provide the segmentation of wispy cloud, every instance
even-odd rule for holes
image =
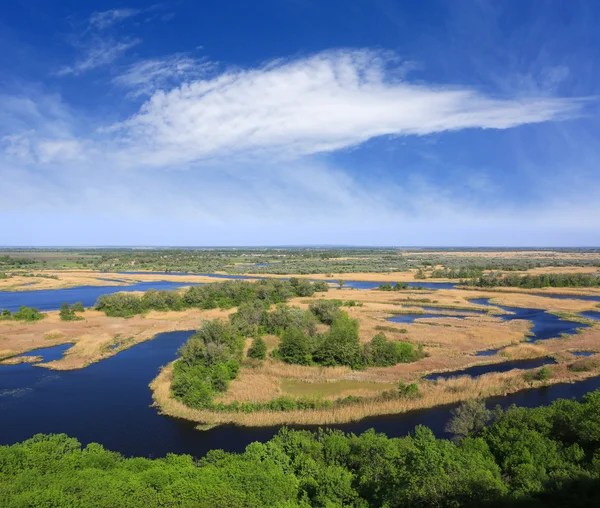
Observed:
[[[197,80],[216,68],[216,64],[205,59],[199,59],[180,53],[161,58],[144,60],[135,63],[113,79],[113,83],[131,90],[130,95],[135,97],[145,95],[151,95],[158,90],[169,90],[185,81],[187,82]]]
[[[295,241],[349,241],[352,228],[372,231],[374,223],[381,230],[371,243],[381,242],[386,228],[397,233],[405,230],[412,240],[421,238],[419,231],[446,233],[460,223],[465,231],[489,228],[491,224],[508,231],[527,205],[498,199],[484,207],[438,182],[394,179],[391,175],[367,180],[320,155],[355,146],[379,136],[420,136],[463,129],[506,129],[526,124],[561,120],[581,114],[582,100],[547,97],[494,98],[468,88],[409,81],[398,69],[403,64],[390,54],[367,50],[339,50],[288,60],[272,62],[257,68],[218,71],[209,64],[182,54],[138,63],[116,78],[116,84],[129,88],[136,94],[152,94],[137,112],[113,127],[71,112],[57,97],[5,97],[0,103],[0,119],[6,128],[0,131],[0,174],[5,192],[0,208],[8,212],[21,209],[47,213],[76,213],[96,217],[112,217],[117,228],[121,217],[153,218],[185,217],[187,234],[203,235],[207,226],[218,236],[223,224],[236,224],[234,243],[244,243],[239,235],[247,228],[257,228],[263,242],[270,242],[266,229],[279,231],[277,238],[292,238],[290,231],[300,232]],[[550,222],[565,225],[576,214],[597,217],[599,189],[588,182],[542,207],[527,207],[528,228]],[[484,196],[498,192],[497,186],[475,177],[468,183]],[[590,197],[583,208],[574,206],[583,195]],[[183,236],[177,240],[164,231],[171,242],[186,243]],[[99,127],[86,130],[81,123]],[[173,82],[186,81],[170,90]],[[401,236],[389,242],[403,243]]]
[[[90,16],[89,25],[94,28],[102,30],[112,26],[117,23],[121,22],[123,20],[137,15],[142,12],[140,9],[122,8],[120,9],[113,9],[99,12],[95,12]]]
[[[245,156],[275,155],[287,158],[337,150],[358,145],[372,138],[387,135],[397,136],[420,135],[471,128],[505,129],[521,125],[570,118],[578,115],[582,106],[581,100],[542,97],[496,99],[470,89],[411,83],[395,77],[394,68],[398,63],[387,54],[368,50],[337,50],[289,61],[276,61],[257,69],[226,71],[211,78],[186,83],[168,92],[157,91],[136,115],[112,128],[130,142],[129,154],[136,164],[170,165],[241,154]]]
[[[56,74],[60,76],[73,75],[77,76],[97,68],[109,65],[118,59],[131,48],[141,43],[141,39],[134,37],[120,35],[116,29],[117,25],[127,19],[141,14],[143,11],[139,9],[123,8],[92,13],[84,27],[75,30],[68,38],[69,44],[74,47],[78,54],[75,63],[62,67]]]
[[[56,74],[61,76],[68,75],[79,75],[86,72],[112,63],[133,47],[141,43],[141,39],[135,38],[131,39],[129,38],[118,40],[111,38],[93,37],[81,47],[82,56],[72,65],[66,66],[60,69]]]

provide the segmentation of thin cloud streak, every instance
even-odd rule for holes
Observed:
[[[352,147],[378,136],[422,135],[471,128],[506,129],[520,125],[573,118],[579,115],[583,104],[581,100],[556,98],[494,99],[470,89],[417,84],[393,79],[393,60],[388,54],[365,50],[360,51],[340,50],[322,53],[293,61],[275,62],[258,69],[226,71],[210,79],[193,81],[168,92],[157,91],[137,114],[112,128],[113,132],[130,141],[130,148],[120,153],[124,162],[156,166],[186,163],[235,155],[298,157]]]

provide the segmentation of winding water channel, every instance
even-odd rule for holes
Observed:
[[[223,426],[199,433],[190,422],[159,415],[155,408],[150,407],[152,400],[148,384],[156,375],[159,368],[174,359],[177,350],[193,332],[160,333],[151,341],[144,342],[84,369],[73,371],[54,371],[26,364],[0,366],[0,444],[9,444],[26,439],[37,433],[66,433],[79,439],[82,443],[99,442],[107,448],[127,455],[162,456],[170,452],[201,456],[211,449],[220,448],[230,451],[241,451],[252,441],[265,441],[274,435],[280,427],[250,428]],[[75,288],[51,291],[31,291],[0,294],[0,308],[16,309],[21,305],[36,306],[42,310],[56,309],[64,302],[82,301],[86,306],[92,305],[99,295],[122,290],[167,289],[189,284],[165,283],[139,283],[132,286]],[[354,423],[331,426],[356,433],[372,428],[391,436],[402,436],[419,424],[427,425],[440,437],[445,436],[444,427],[454,406],[443,406],[395,415],[371,417]],[[548,403],[558,398],[580,397],[587,392],[600,388],[600,377],[571,384],[562,384],[527,390],[503,397],[490,398],[487,402],[488,406],[517,404],[532,407]],[[533,323],[534,340],[558,336],[583,325],[579,323],[566,322],[540,310],[502,307],[516,314],[499,316],[505,319],[530,319]],[[34,351],[30,355],[41,355],[46,362],[59,358],[70,345]]]

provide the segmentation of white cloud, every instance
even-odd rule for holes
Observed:
[[[125,8],[115,9],[99,12],[94,12],[91,16],[89,22],[90,26],[99,29],[106,29],[123,20],[136,15],[140,13],[141,11],[137,9]]]
[[[258,69],[226,71],[212,78],[193,81],[167,92],[157,91],[137,114],[112,129],[126,137],[131,146],[120,155],[138,164],[169,165],[239,155],[274,155],[293,157],[337,150],[357,145],[371,138],[386,135],[421,135],[470,128],[504,129],[526,124],[574,117],[580,113],[581,100],[555,98],[495,99],[465,88],[415,84],[393,78],[393,63],[386,54],[369,51],[340,51],[327,52],[291,61],[277,61]]]
[[[182,55],[138,63],[120,76],[117,83],[138,92],[154,92],[137,113],[114,127],[104,127],[96,119],[72,112],[58,97],[29,94],[0,97],[0,179],[4,193],[0,207],[6,214],[23,209],[46,217],[54,213],[109,219],[115,224],[128,224],[132,217],[150,224],[159,219],[172,223],[165,231],[181,229],[179,243],[206,244],[212,241],[201,235],[204,227],[239,234],[245,230],[258,231],[266,243],[298,234],[307,241],[327,241],[329,232],[343,231],[328,242],[352,243],[352,229],[372,230],[375,224],[380,236],[367,243],[381,243],[387,227],[391,232],[412,231],[410,239],[390,236],[389,243],[407,243],[420,234],[464,228],[509,228],[514,221],[527,219],[529,226],[566,223],[576,215],[592,230],[585,217],[597,217],[598,200],[588,199],[582,204],[582,196],[598,196],[599,189],[588,183],[539,206],[524,202],[495,200],[483,206],[461,193],[461,187],[448,188],[431,181],[385,176],[367,180],[319,155],[353,146],[377,136],[412,136],[469,128],[504,129],[524,124],[572,118],[580,113],[581,100],[553,98],[497,99],[463,88],[411,83],[394,71],[403,63],[390,60],[389,55],[370,51],[333,51],[298,59],[273,62],[260,68],[227,70],[217,75],[202,62]],[[496,187],[482,177],[466,182],[484,196],[497,193]],[[173,80],[190,81],[169,91],[159,91]],[[545,177],[539,181],[551,189],[554,182]],[[242,243],[236,235],[227,243]],[[269,230],[278,235],[269,239]]]
[[[111,37],[104,38],[96,36],[89,41],[81,48],[82,56],[72,65],[61,68],[56,74],[62,76],[71,74],[74,75],[79,75],[93,69],[107,65],[118,59],[129,49],[141,43],[141,39],[125,39],[117,40]]]
[[[170,89],[184,81],[199,79],[215,68],[215,64],[205,59],[196,59],[184,54],[176,54],[167,57],[140,61],[130,66],[122,73],[113,79],[113,83],[132,90],[130,94],[135,97],[143,95],[150,95],[159,90]]]

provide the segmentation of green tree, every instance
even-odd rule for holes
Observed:
[[[469,436],[476,435],[481,432],[491,419],[493,413],[487,409],[484,401],[475,399],[469,399],[461,404],[451,412],[452,416],[451,420],[447,423],[445,431],[453,434],[456,439],[464,438]]]
[[[256,337],[253,341],[249,349],[248,348],[247,357],[262,360],[266,358],[267,349],[265,341],[260,337]]]
[[[287,363],[303,365],[310,365],[312,362],[311,347],[310,340],[301,329],[296,326],[290,326],[283,331],[279,346],[279,355],[282,360]]]
[[[359,325],[357,320],[350,318],[346,312],[340,312],[334,319],[329,330],[321,339],[319,345],[314,353],[313,357],[315,362],[323,366],[346,365],[356,368],[362,366],[361,357],[361,349],[359,335]]]

